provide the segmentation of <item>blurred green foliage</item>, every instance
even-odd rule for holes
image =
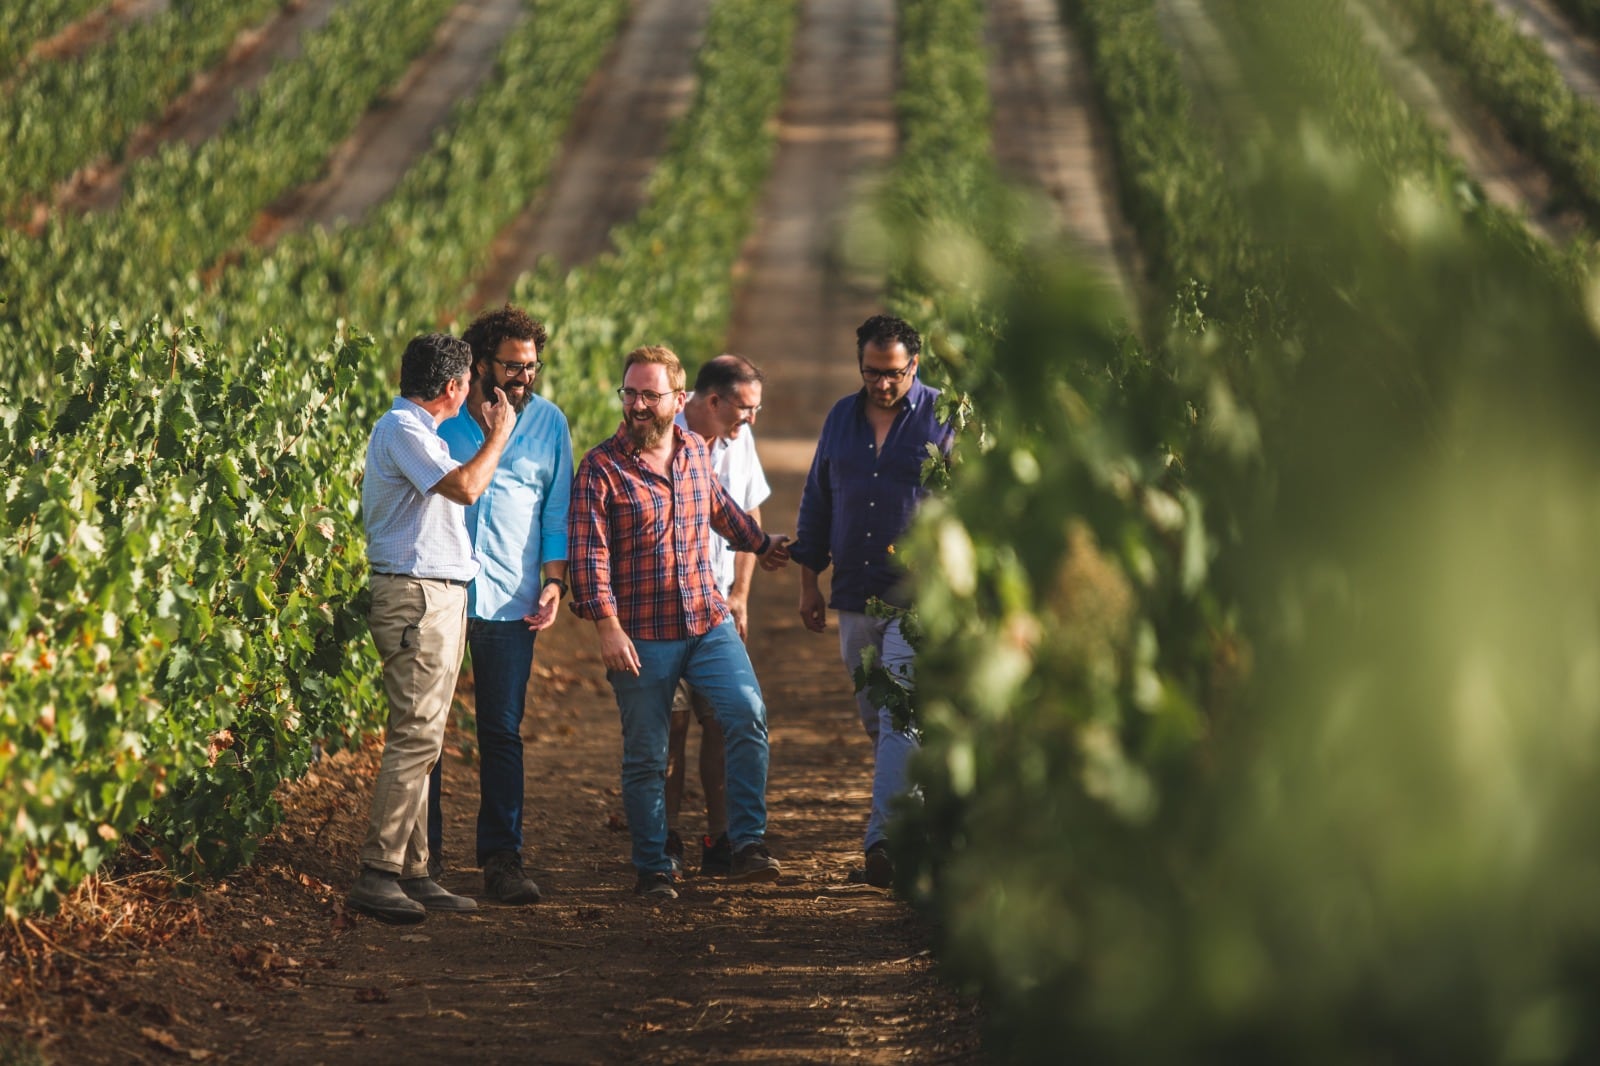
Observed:
[[[981,222],[944,218],[966,261],[925,272],[921,298],[935,310],[973,299],[936,279],[980,279],[993,335],[944,334],[940,343],[986,431],[984,447],[966,446],[948,489],[905,540],[923,630],[916,701],[926,744],[915,771],[924,796],[895,825],[901,887],[935,915],[947,970],[983,998],[995,1054],[1008,1061],[1120,1063],[1581,1063],[1600,1058],[1600,1028],[1588,1006],[1600,988],[1600,851],[1587,827],[1600,741],[1600,479],[1600,359],[1594,286],[1581,249],[1554,254],[1484,205],[1451,169],[1403,152],[1376,99],[1340,100],[1340,77],[1325,70],[1253,87],[1276,113],[1224,168],[1241,223],[1273,264],[1269,314],[1243,321],[1211,317],[1192,287],[1222,289],[1214,307],[1243,307],[1246,270],[1190,278],[1163,329],[1125,335],[1104,285],[1039,237],[986,240],[985,227],[1017,210],[1001,191]],[[1294,68],[1292,5],[1277,3],[1235,39],[1281,50],[1249,72]],[[925,237],[888,222],[901,247],[928,260]]]

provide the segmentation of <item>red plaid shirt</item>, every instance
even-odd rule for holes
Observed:
[[[677,445],[669,479],[648,468],[624,428],[585,454],[577,469],[569,513],[570,573],[573,611],[591,622],[617,615],[625,632],[634,640],[681,640],[702,635],[730,617],[716,584],[707,549],[711,529],[722,535],[735,550],[758,551],[768,542],[758,523],[734,503],[713,473],[708,447],[700,436],[673,425]]]

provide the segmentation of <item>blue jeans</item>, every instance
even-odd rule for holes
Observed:
[[[871,806],[864,838],[864,849],[868,850],[885,839],[895,802],[910,791],[909,764],[919,747],[916,737],[895,727],[890,708],[873,704],[865,692],[857,692],[856,699],[861,723],[873,745],[874,763]],[[861,664],[863,650],[870,645],[876,649],[878,662],[909,688],[913,685],[913,651],[902,635],[899,620],[874,617],[864,613],[839,610],[836,614],[844,663],[851,675]]]
[[[746,649],[731,619],[699,637],[682,640],[634,641],[642,666],[638,678],[627,672],[608,671],[620,712],[623,743],[621,779],[624,804],[632,839],[632,863],[640,872],[668,872],[673,867],[666,854],[665,786],[669,725],[674,692],[681,677],[709,701],[724,732],[727,778],[728,836],[735,851],[763,839],[766,826],[766,787],[769,751],[765,707]]]
[[[535,633],[522,621],[493,621],[469,619],[467,639],[473,665],[476,727],[480,765],[480,799],[476,830],[476,861],[481,867],[491,853],[505,851],[521,854],[524,789],[523,742],[520,733],[534,653]],[[441,854],[442,822],[439,797],[441,772],[436,764],[430,779],[429,821],[428,830],[430,853]]]

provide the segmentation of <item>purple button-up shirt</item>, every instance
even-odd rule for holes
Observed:
[[[909,525],[917,505],[927,494],[921,472],[930,444],[947,456],[953,441],[953,428],[937,419],[935,402],[939,391],[914,381],[879,451],[865,411],[865,390],[839,400],[826,418],[803,492],[791,558],[817,573],[834,566],[829,606],[835,610],[864,611],[869,598],[876,597],[904,606],[906,597],[896,589],[905,573],[893,560],[890,547]]]

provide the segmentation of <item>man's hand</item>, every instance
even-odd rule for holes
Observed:
[[[762,569],[769,571],[774,571],[787,565],[790,559],[789,545],[790,539],[787,535],[779,534],[770,536],[770,543],[766,551],[758,556]]]
[[[618,619],[613,616],[596,622],[601,644],[602,660],[608,670],[631,673],[635,677],[640,675],[642,664],[634,644],[622,628]]]
[[[517,413],[507,399],[503,390],[497,386],[493,389],[493,396],[485,400],[480,410],[491,437],[496,437],[503,441],[508,438],[516,423]]]
[[[741,640],[747,640],[748,612],[748,597],[731,594],[725,600],[736,626],[736,630]]]
[[[523,616],[531,631],[541,631],[549,628],[556,620],[561,599],[560,587],[553,585],[546,585],[541,591],[536,614]]]
[[[799,613],[806,628],[814,632],[824,632],[826,628],[827,612],[826,604],[813,575],[809,581],[802,579],[799,606]]]

